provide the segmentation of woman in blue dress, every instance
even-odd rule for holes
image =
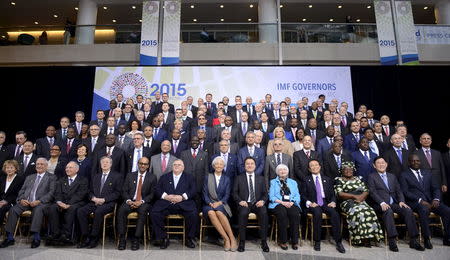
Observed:
[[[217,157],[212,161],[212,165],[214,172],[207,175],[203,186],[203,199],[206,205],[203,208],[203,217],[208,217],[210,221],[224,240],[224,247],[225,251],[235,251],[237,248],[237,243],[230,225],[229,218],[232,214],[229,206],[228,205],[228,200],[230,196],[231,188],[231,182],[229,178],[222,173],[225,167],[225,160],[221,157]]]

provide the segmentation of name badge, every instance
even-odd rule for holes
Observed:
[[[290,201],[290,195],[283,195],[283,201]]]

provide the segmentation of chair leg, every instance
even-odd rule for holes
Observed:
[[[21,220],[20,216],[19,216],[17,221],[16,226],[14,233],[14,237],[16,237],[17,231],[19,227],[20,220]]]
[[[275,242],[278,243],[278,228],[277,219],[275,219]]]
[[[183,216],[183,246],[185,246],[185,242],[186,230],[185,223],[186,225],[185,220],[185,219]]]
[[[313,240],[314,228],[312,219],[310,220],[311,230],[311,236],[310,241],[311,239],[311,245],[313,245]]]
[[[105,237],[106,231],[105,233],[106,229],[106,219],[104,216],[103,225],[102,240],[102,245],[104,248],[105,241]]]
[[[201,217],[200,220],[200,232],[199,237],[200,235],[199,240],[199,246],[201,249],[203,237],[203,227],[204,229],[203,224],[203,217]]]

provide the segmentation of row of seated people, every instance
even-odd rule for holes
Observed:
[[[421,162],[417,153],[408,156],[409,169],[401,174],[399,182],[396,176],[386,171],[388,164],[382,156],[376,156],[373,164],[375,171],[368,175],[367,184],[358,176],[354,175],[355,167],[352,162],[342,161],[341,170],[342,175],[334,180],[323,174],[319,160],[311,158],[308,162],[309,175],[300,184],[290,177],[288,166],[282,163],[277,164],[275,171],[277,176],[267,185],[264,177],[256,174],[256,159],[250,156],[244,160],[245,172],[232,180],[224,174],[225,160],[217,156],[212,163],[213,171],[206,176],[198,189],[195,173],[186,172],[184,162],[177,158],[173,163],[171,172],[163,174],[159,179],[150,171],[150,160],[146,157],[139,158],[137,171],[129,173],[124,180],[121,174],[112,170],[112,158],[105,156],[100,159],[101,171],[93,176],[90,182],[84,176],[78,176],[79,166],[73,161],[66,165],[66,176],[59,179],[53,174],[47,172],[48,161],[41,157],[36,162],[36,173],[26,177],[18,175],[19,165],[15,160],[5,161],[3,168],[7,176],[2,176],[1,185],[5,187],[2,197],[1,218],[8,212],[5,228],[6,236],[0,247],[6,247],[14,244],[14,234],[19,216],[26,210],[32,210],[30,230],[33,234],[32,248],[40,247],[40,234],[44,215],[49,218],[49,240],[69,243],[75,220],[80,230],[81,239],[78,248],[93,248],[97,246],[104,215],[113,211],[117,202],[120,206],[117,212],[118,250],[126,249],[126,230],[128,213],[137,210],[139,217],[132,241],[132,250],[139,250],[139,239],[143,236],[145,221],[150,217],[153,231],[161,249],[168,248],[169,242],[164,226],[165,217],[170,214],[182,214],[186,220],[187,234],[186,247],[195,248],[194,238],[198,230],[198,209],[203,209],[203,215],[209,219],[224,240],[224,250],[245,252],[246,229],[249,213],[256,213],[260,227],[261,247],[264,252],[268,252],[269,248],[266,241],[269,213],[276,216],[279,234],[279,246],[286,251],[289,237],[294,250],[298,248],[300,212],[305,211],[313,214],[314,249],[320,251],[320,232],[323,212],[329,216],[337,251],[346,253],[341,241],[339,210],[345,214],[349,232],[354,244],[371,247],[371,242],[379,242],[384,237],[376,213],[384,222],[390,250],[399,251],[396,242],[397,232],[393,213],[399,214],[406,224],[410,238],[410,247],[420,251],[433,248],[430,240],[429,213],[433,212],[442,217],[444,228],[443,244],[449,246],[450,208],[441,203],[441,191],[433,180],[430,172],[421,168]],[[237,214],[238,221],[239,245],[235,239],[229,220],[233,213]],[[419,234],[413,211],[417,213],[424,239],[424,248],[417,240]],[[89,229],[88,218],[93,213],[94,217]],[[63,224],[59,219],[63,214]],[[367,204],[368,195],[371,202]]]

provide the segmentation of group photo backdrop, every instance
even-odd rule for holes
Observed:
[[[448,80],[450,73],[450,66],[351,66],[350,69],[353,104],[356,110],[360,104],[364,104],[373,109],[377,119],[383,114],[389,114],[392,121],[403,120],[407,123],[410,132],[415,138],[417,145],[419,135],[424,132],[429,132],[433,137],[433,147],[443,151],[450,134],[449,128],[450,94]],[[51,124],[59,128],[59,121],[62,116],[68,116],[73,122],[75,113],[78,109],[86,113],[86,122],[90,121],[96,81],[97,68],[88,66],[84,67],[57,67],[0,67],[0,79],[2,107],[0,111],[0,130],[5,131],[7,135],[7,143],[14,143],[14,133],[19,130],[25,130],[31,140],[44,136],[46,126]],[[254,89],[248,94],[254,98],[261,98],[266,94],[258,89]],[[244,90],[238,89],[237,94],[246,97]],[[216,101],[222,93],[213,93]],[[236,92],[229,92],[232,106],[234,100],[231,95]],[[130,67],[132,73],[140,67]],[[283,70],[291,68],[290,66],[278,67]],[[280,98],[274,92],[274,100]],[[331,100],[332,96],[327,96],[327,103]],[[258,86],[255,82],[250,81],[252,86]],[[145,67],[149,69],[158,69],[158,67]],[[304,67],[312,69],[324,67]],[[327,75],[321,75],[323,81]],[[283,82],[288,82],[286,78],[282,78]],[[294,102],[296,96],[290,96]],[[230,67],[220,66],[226,70]],[[241,67],[233,67],[236,71]],[[170,74],[169,79],[175,78]],[[209,71],[214,74],[214,69]],[[282,93],[283,98],[287,95]],[[198,96],[193,92],[194,97]],[[256,68],[266,68],[262,66]],[[204,98],[204,93],[200,93]]]
[[[109,100],[115,99],[118,94],[123,94],[125,100],[129,98],[135,99],[136,95],[142,95],[153,100],[156,92],[169,94],[169,102],[173,103],[176,107],[189,96],[194,96],[196,105],[196,98],[200,97],[204,98],[206,93],[213,93],[213,101],[217,102],[224,96],[228,96],[231,100],[230,104],[234,106],[234,96],[241,95],[244,103],[247,96],[252,97],[255,104],[265,97],[266,92],[272,94],[272,99],[281,101],[286,97],[290,97],[294,103],[303,97],[308,97],[310,101],[317,99],[318,95],[325,94],[329,100],[335,98],[349,103],[349,111],[354,112],[350,67],[303,67],[291,66],[287,67],[273,66],[260,66],[256,67],[238,66],[179,66],[175,67],[97,67],[94,88],[92,114],[99,109],[105,110],[109,108]]]

